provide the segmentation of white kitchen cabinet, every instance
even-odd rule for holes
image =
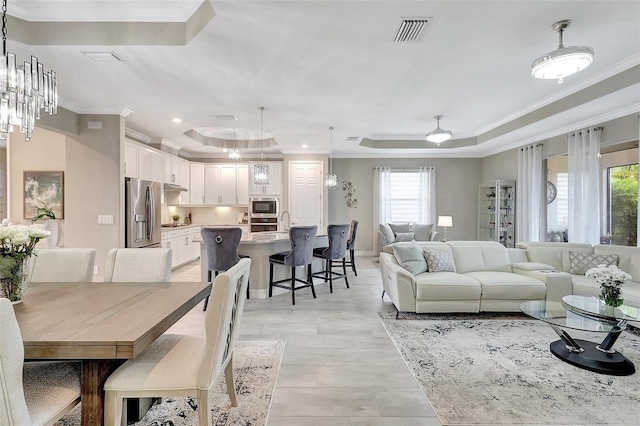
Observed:
[[[180,229],[173,229],[162,233],[162,247],[172,249],[172,260],[171,265],[172,269],[198,259],[200,255],[200,244],[193,241],[194,238],[199,235],[200,227],[187,227]]]
[[[236,167],[236,181],[237,189],[236,187],[237,203],[235,204],[242,205],[249,205],[248,180],[248,164],[238,164]]]
[[[227,205],[248,204],[248,195],[246,195],[246,185],[240,187],[242,194],[238,194],[238,177],[239,173],[244,175],[246,180],[246,165],[226,164],[209,164],[205,166],[205,205]],[[240,201],[240,195],[242,196],[243,201]]]
[[[124,171],[125,177],[137,178],[139,177],[138,166],[138,147],[136,144],[125,142],[124,151]]]
[[[190,163],[190,183],[189,187],[190,199],[189,205],[203,205],[205,202],[205,165],[201,163]]]
[[[177,184],[187,189],[187,191],[180,191],[180,197],[179,204],[190,204],[190,163],[189,161],[178,158],[177,163],[178,168],[177,179]]]
[[[270,183],[266,185],[258,185],[254,183],[254,176],[253,172],[255,163],[248,163],[248,196],[280,196],[282,192],[282,162],[264,162],[269,165],[270,173]]]
[[[174,156],[169,154],[164,154],[164,182],[169,183],[177,183],[178,177],[178,158]]]
[[[160,152],[154,150],[150,150],[150,179],[151,181],[163,183],[164,181],[164,155]]]
[[[151,180],[150,176],[151,174],[151,151],[142,147],[138,146],[137,148],[138,170],[138,178],[144,180]]]

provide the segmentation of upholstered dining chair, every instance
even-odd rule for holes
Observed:
[[[104,282],[169,282],[171,271],[171,259],[172,253],[171,249],[159,248],[114,248],[108,251],[104,277]]]
[[[348,289],[349,287],[345,263],[342,261],[343,273],[341,274],[333,271],[333,261],[336,260],[344,259],[346,255],[346,251],[349,229],[350,225],[336,225],[332,224],[327,226],[327,232],[329,244],[327,247],[318,247],[313,250],[313,257],[325,259],[325,269],[321,271],[312,274],[312,277],[322,278],[325,282],[329,281],[330,292],[333,293],[333,283],[334,279],[344,279]]]
[[[23,341],[13,307],[9,300],[2,298],[0,302],[0,426],[52,425],[80,402],[80,362],[32,362],[25,364]]]
[[[233,356],[235,343],[243,310],[251,260],[247,258],[240,260],[237,264],[215,278],[211,293],[211,303],[205,315],[204,326],[205,336],[163,334],[144,351],[136,357],[127,361],[108,377],[104,385],[105,395],[104,425],[109,426],[121,425],[122,411],[124,398],[192,396],[197,396],[199,426],[211,425],[210,400],[210,390],[224,370],[229,397],[233,407],[238,405],[233,375]]]
[[[349,251],[349,260],[346,260],[346,255],[343,259],[343,271],[346,266],[350,266],[356,277],[357,273],[355,262],[355,251],[357,231],[359,225],[359,221],[352,219],[350,226],[350,230],[349,237],[347,243],[346,250]],[[339,264],[332,264],[333,267],[339,266]]]
[[[95,262],[96,250],[92,248],[54,248],[39,250],[29,261],[30,265],[28,281],[33,283],[44,282],[91,282],[93,279],[93,271]]]
[[[292,304],[295,305],[295,291],[303,288],[310,287],[314,298],[316,298],[316,294],[313,285],[311,274],[311,265],[313,261],[313,249],[315,242],[315,238],[317,231],[317,226],[294,226],[289,229],[289,234],[291,249],[289,252],[283,252],[274,254],[269,257],[270,270],[269,281],[269,297],[272,297],[273,287],[277,287],[291,290],[292,298]],[[282,280],[274,281],[274,265],[276,264],[291,267],[291,277]],[[296,268],[299,266],[307,266],[307,279],[306,281],[296,277]],[[304,284],[296,287],[296,282],[300,282]],[[290,285],[283,285],[289,281]]]
[[[240,259],[248,256],[238,255],[238,248],[242,235],[242,229],[237,227],[227,228],[203,227],[201,230],[201,235],[204,241],[206,247],[207,253],[208,282],[212,282],[212,271],[216,277],[220,272],[224,272],[236,264]],[[207,309],[209,298],[207,297],[204,304],[203,310]],[[247,300],[249,298],[249,285],[248,283],[246,293]]]

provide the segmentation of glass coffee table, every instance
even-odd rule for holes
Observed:
[[[561,340],[550,343],[550,350],[555,356],[568,363],[578,367],[603,374],[624,376],[633,374],[635,370],[634,364],[623,355],[612,348],[629,321],[634,322],[640,318],[640,308],[623,305],[617,308],[608,307],[597,298],[571,295],[563,297],[562,302],[534,301],[524,302],[520,307],[525,314],[545,322],[557,333]],[[585,331],[607,333],[604,339],[599,343],[573,338],[564,330],[565,328]]]

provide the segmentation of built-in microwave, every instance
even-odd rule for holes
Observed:
[[[278,198],[252,198],[250,201],[250,217],[273,218],[278,218]]]

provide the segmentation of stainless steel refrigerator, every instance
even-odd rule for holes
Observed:
[[[159,247],[161,242],[160,183],[132,178],[125,178],[125,217],[126,247],[132,248],[153,247]]]

